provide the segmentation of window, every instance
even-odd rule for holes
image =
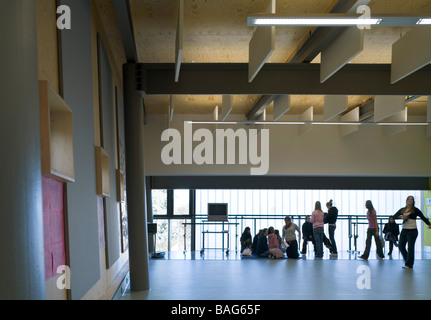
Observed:
[[[152,201],[153,215],[157,216],[162,215],[167,215],[168,213],[167,203],[168,199],[167,194],[167,190],[152,190]]]
[[[154,189],[152,192],[152,201],[153,215],[156,219],[159,218],[163,219],[167,218],[171,218],[178,217],[176,218],[193,216],[194,200],[194,190],[158,190]]]
[[[177,252],[194,250],[194,234],[192,231],[191,222],[194,215],[195,194],[194,190],[159,190],[153,189],[151,194],[152,198],[152,206],[154,222],[158,224],[158,230],[155,239],[156,251],[173,251]]]
[[[230,222],[238,222],[238,231],[232,226],[231,232],[237,231],[238,238],[245,227],[250,227],[253,235],[257,233],[260,229],[272,226],[281,230],[284,224],[285,215],[293,216],[294,222],[301,228],[305,215],[311,215],[316,201],[321,201],[322,211],[327,212],[326,203],[332,199],[341,216],[337,223],[336,240],[339,251],[355,250],[353,241],[349,234],[349,223],[347,216],[355,216],[352,222],[356,224],[356,216],[358,216],[358,229],[357,250],[364,251],[366,235],[368,224],[365,218],[366,213],[365,200],[371,200],[378,214],[382,229],[387,220],[389,215],[393,215],[397,210],[405,205],[405,200],[409,194],[416,198],[416,204],[421,210],[422,202],[422,191],[405,191],[383,190],[376,191],[366,190],[196,190],[196,221],[206,220],[207,206],[208,202],[228,202]],[[201,245],[200,234],[202,227],[196,226],[196,249]],[[422,241],[416,241],[416,251],[421,251]],[[235,237],[231,237],[230,247],[235,249]],[[422,229],[420,226],[418,239],[421,239]],[[221,241],[221,238],[216,240]]]
[[[340,217],[337,223],[336,238],[337,246],[339,251],[358,250],[363,252],[368,224],[366,218],[365,200],[371,200],[377,212],[381,229],[387,221],[389,215],[393,215],[397,210],[405,205],[405,200],[409,194],[416,198],[416,204],[421,210],[422,204],[422,191],[403,191],[383,190],[379,191],[361,190],[195,190],[176,190],[152,190],[153,211],[155,220],[161,222],[157,240],[157,249],[173,251],[193,250],[201,248],[203,226],[202,222],[207,221],[207,203],[228,203],[229,221],[235,224],[229,226],[225,224],[224,228],[230,228],[231,236],[229,240],[230,249],[233,250],[239,246],[239,237],[246,226],[250,227],[253,235],[260,229],[272,226],[280,231],[284,224],[284,217],[288,215],[293,217],[293,221],[301,228],[305,215],[310,215],[314,209],[315,202],[319,200],[322,206],[322,210],[326,212],[326,203],[332,199],[339,212]],[[218,236],[208,237],[207,247],[221,247],[222,237]],[[354,225],[357,231],[357,247],[354,247],[353,232]],[[416,251],[422,251],[422,241],[416,241]],[[211,230],[217,231],[221,230],[222,226],[209,226]],[[420,240],[422,236],[422,227],[418,227]],[[191,225],[193,222],[197,223],[192,229]]]
[[[173,215],[190,215],[190,191],[188,190],[173,190]]]

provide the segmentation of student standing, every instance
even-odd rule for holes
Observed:
[[[300,230],[299,228],[296,224],[291,222],[291,218],[289,217],[285,217],[285,225],[282,230],[282,237],[286,242],[288,244],[288,248],[286,250],[286,254],[288,258],[297,259],[299,258],[298,247],[298,243],[296,239],[296,235],[295,231],[299,232],[300,234]]]
[[[312,213],[311,217],[311,221],[313,224],[313,230],[315,242],[315,260],[319,260],[323,258],[323,246],[324,224],[324,214],[322,210],[321,209],[321,204],[318,200],[315,204],[315,209]]]
[[[421,218],[428,227],[431,228],[431,223],[415,205],[414,196],[409,196],[406,200],[406,206],[398,211],[394,216],[395,219],[403,219],[403,225],[402,230],[400,236],[399,245],[399,249],[403,256],[405,264],[402,268],[408,269],[412,269],[414,262],[414,252],[415,242],[418,236],[418,232],[417,228],[416,219],[417,217]],[[406,245],[407,244],[408,248],[406,251]]]
[[[337,248],[335,240],[335,235],[336,223],[338,215],[338,210],[337,208],[333,206],[333,200],[331,200],[326,204],[328,211],[324,218],[324,223],[328,224],[329,237],[330,245],[330,249],[331,257],[337,257],[338,255]]]
[[[397,223],[395,221],[393,216],[392,216],[388,218],[388,223],[386,223],[384,227],[383,232],[385,235],[385,240],[389,242],[389,251],[388,253],[389,257],[392,253],[394,244],[397,248],[398,247],[397,240],[398,242],[399,231],[399,227]]]
[[[315,244],[313,232],[313,225],[310,221],[310,216],[306,216],[306,220],[302,226],[303,243],[302,250],[302,255],[306,255],[307,245],[309,241],[311,241],[314,247],[315,245]]]
[[[375,241],[377,249],[377,253],[380,261],[384,258],[383,251],[382,243],[381,243],[379,235],[379,231],[376,212],[370,200],[367,200],[365,205],[367,209],[367,217],[369,225],[368,226],[367,232],[366,247],[364,252],[359,258],[363,260],[367,260],[369,256],[370,252],[372,237],[374,236]]]

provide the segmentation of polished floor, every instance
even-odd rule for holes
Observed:
[[[404,264],[397,250],[392,257],[388,259],[388,255],[383,261],[378,260],[373,252],[368,261],[357,260],[357,254],[340,253],[338,259],[330,259],[326,253],[323,260],[315,260],[310,253],[303,259],[296,260],[286,259],[281,260],[263,259],[241,259],[238,255],[230,253],[228,257],[219,250],[208,251],[202,256],[198,253],[168,253],[164,259],[153,259],[149,260],[150,270],[150,290],[145,292],[132,292],[128,289],[120,299],[127,300],[427,300],[431,299],[431,257],[429,253],[417,253],[414,269],[406,270],[402,268]]]

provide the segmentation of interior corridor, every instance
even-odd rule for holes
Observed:
[[[165,259],[150,259],[150,290],[145,292],[131,292],[129,288],[120,299],[125,300],[239,300],[243,301],[270,300],[425,300],[431,299],[431,280],[428,275],[431,271],[431,257],[429,253],[417,253],[414,269],[406,270],[402,268],[404,263],[397,250],[393,252],[393,257],[388,259],[386,254],[384,261],[379,261],[372,252],[368,261],[358,260],[356,254],[340,253],[338,259],[329,259],[327,253],[322,260],[315,261],[310,252],[305,259],[294,260],[288,259],[281,260],[263,259],[239,259],[234,253],[228,258],[216,249],[205,254],[203,258],[197,251],[195,260],[181,257],[182,253],[167,255]],[[369,274],[369,280],[364,279]]]

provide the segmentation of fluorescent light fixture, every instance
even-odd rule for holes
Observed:
[[[254,18],[252,23],[256,26],[342,26],[373,25],[377,25],[383,20],[378,18],[374,19],[346,18],[287,18],[286,18]]]
[[[201,125],[211,125],[215,124],[224,125],[326,125],[324,126],[330,125],[357,126],[418,126],[427,126],[431,124],[427,122],[330,122],[296,121],[279,121],[275,122],[267,121],[232,121],[228,122],[212,121],[184,121],[188,124]]]
[[[426,18],[422,19],[419,19],[417,23],[419,25],[431,25],[431,18]]]
[[[367,26],[390,27],[418,26],[421,25],[431,25],[431,17],[406,14],[373,14],[373,17],[362,16],[358,14],[342,14],[332,13],[330,14],[310,14],[294,15],[272,14],[252,14],[247,17],[247,25],[251,27],[254,26],[315,26],[328,27]]]

